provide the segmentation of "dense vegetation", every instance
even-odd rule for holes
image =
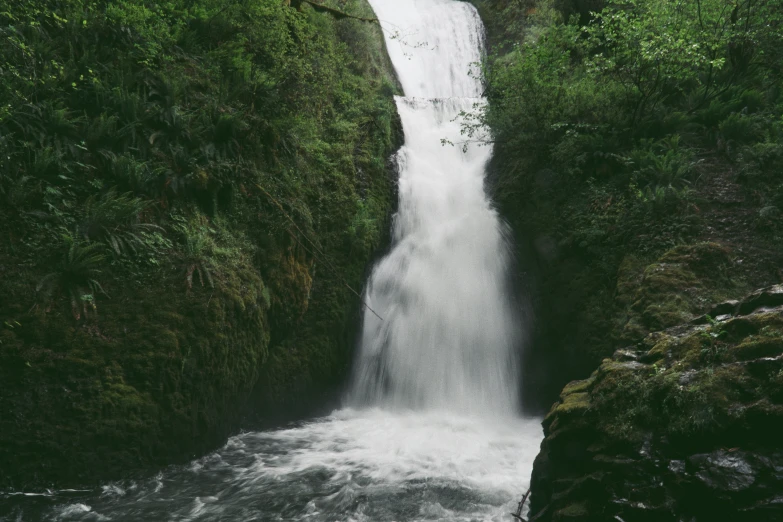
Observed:
[[[530,386],[546,386],[545,403],[569,379],[586,376],[604,356],[652,331],[681,323],[717,301],[782,279],[783,248],[783,3],[779,0],[481,0],[475,1],[488,24],[491,51],[484,66],[489,106],[466,130],[467,139],[492,140],[496,149],[492,185],[493,196],[517,233],[523,258],[531,272],[540,326],[539,341],[551,354],[528,362]],[[544,365],[554,362],[545,374],[555,377],[550,386],[535,380]]]
[[[467,138],[494,141],[496,153],[491,186],[496,201],[515,229],[528,292],[533,295],[539,331],[527,354],[526,398],[537,397],[529,406],[544,409],[561,392],[543,422],[545,438],[531,474],[530,521],[650,520],[783,520],[775,493],[781,489],[779,444],[773,435],[783,424],[783,287],[783,259],[783,2],[776,0],[476,0],[489,28],[490,54],[484,66],[489,107],[466,130]]]
[[[400,138],[393,101],[396,85],[378,26],[278,0],[174,0],[155,2],[128,0],[9,0],[0,10],[0,351],[0,486],[38,486],[52,480],[98,479],[149,464],[184,458],[213,446],[236,428],[250,398],[267,408],[301,404],[312,390],[337,383],[348,363],[354,317],[366,264],[383,240],[394,196],[385,161]],[[335,2],[341,11],[365,17],[373,13],[363,0]]]

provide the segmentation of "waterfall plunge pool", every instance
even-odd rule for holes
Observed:
[[[0,520],[17,521],[301,521],[496,521],[507,520],[527,486],[532,465],[542,437],[540,419],[516,419],[469,416],[433,411],[428,412],[342,409],[329,416],[272,431],[245,433],[232,438],[222,449],[184,466],[172,466],[148,480],[114,482],[96,490],[80,492],[54,492],[48,495],[0,494]]]

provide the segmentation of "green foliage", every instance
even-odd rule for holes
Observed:
[[[631,151],[630,160],[635,168],[633,173],[636,177],[637,184],[642,185],[646,188],[657,187],[666,187],[681,188],[690,184],[690,178],[696,164],[692,159],[692,151],[680,149],[680,136],[674,135],[660,141],[642,140],[640,147]]]
[[[779,0],[692,0],[681,2],[662,0],[473,0],[488,23],[490,48],[482,68],[488,104],[462,128],[468,139],[492,141],[494,154],[490,187],[492,196],[518,236],[522,258],[536,260],[533,278],[541,291],[535,300],[549,355],[540,355],[558,367],[552,392],[571,378],[579,378],[619,347],[654,329],[670,326],[706,311],[707,301],[722,287],[728,299],[741,290],[745,277],[761,286],[780,278],[775,267],[780,265],[783,228],[778,212],[783,211],[782,155],[781,54],[783,47],[783,6]],[[697,248],[712,241],[736,250],[738,262],[723,258],[738,273],[733,277],[718,277],[657,261],[674,248]]]
[[[198,276],[202,288],[206,279],[210,287],[214,287],[212,275],[213,266],[207,252],[208,238],[202,229],[195,234],[187,234],[185,237],[185,253],[187,257],[186,274],[185,278],[188,288],[191,289],[193,285],[193,276],[195,272]]]
[[[134,197],[130,194],[118,195],[113,189],[100,196],[95,194],[87,198],[84,207],[85,218],[79,226],[82,235],[89,240],[99,240],[108,245],[113,253],[118,256],[132,252],[137,254],[137,247],[146,245],[143,235],[160,230],[159,226],[149,223],[138,223],[139,216],[150,207],[150,202]]]
[[[392,81],[377,26],[352,20],[339,21],[306,7],[296,10],[277,0],[257,0],[241,3],[172,1],[156,4],[70,0],[62,2],[12,2],[0,15],[4,105],[0,118],[0,197],[26,219],[11,216],[26,233],[39,236],[43,247],[60,226],[76,231],[84,240],[103,243],[129,274],[144,271],[129,265],[159,264],[162,256],[185,259],[187,275],[212,284],[215,265],[223,261],[196,226],[184,233],[176,215],[188,222],[215,221],[226,215],[239,228],[268,230],[255,240],[285,244],[290,225],[281,225],[278,209],[252,188],[260,184],[283,206],[291,209],[304,235],[335,233],[377,237],[381,230],[370,224],[373,218],[360,216],[366,206],[357,169],[374,172],[384,169],[383,156],[391,141]],[[352,215],[340,223],[341,230],[330,230],[313,216],[326,211],[332,179],[340,179],[343,203]],[[358,0],[341,4],[342,10],[366,16],[370,7]]]
[[[0,322],[21,327],[0,328],[0,400],[10,415],[0,415],[0,487],[32,488],[56,480],[73,481],[75,468],[86,482],[115,477],[134,468],[167,463],[211,450],[237,429],[257,382],[259,394],[275,394],[274,406],[305,402],[309,391],[336,384],[346,369],[357,299],[347,287],[360,288],[369,256],[383,239],[393,194],[385,162],[400,138],[392,95],[398,92],[379,26],[317,12],[305,3],[298,9],[281,0],[168,0],[161,2],[85,0],[10,0],[0,12],[0,267],[13,267],[13,276],[0,279]],[[365,0],[328,0],[325,4],[365,18],[372,12]],[[39,313],[27,313],[37,297]]]
[[[723,323],[706,314],[705,318],[710,327],[699,332],[699,336],[701,337],[703,346],[701,350],[701,361],[705,364],[718,364],[722,361],[726,348],[722,342],[730,333],[725,329]]]
[[[585,157],[600,154],[603,158],[633,146],[635,141],[665,138],[685,131],[706,112],[729,106],[728,111],[712,121],[727,140],[753,141],[759,139],[767,117],[752,118],[738,112],[764,112],[767,102],[763,93],[780,73],[765,67],[765,58],[783,43],[783,15],[773,14],[775,2],[741,2],[734,7],[716,0],[681,3],[662,1],[612,0],[584,26],[575,21],[559,24],[532,16],[515,45],[496,47],[497,54],[488,59],[485,70],[490,102],[482,119],[466,129],[468,133],[488,123],[495,141],[505,148],[529,151],[527,163],[555,162],[564,169],[573,168],[574,159],[581,168],[595,169],[597,161],[585,161]],[[535,7],[544,12],[548,4],[542,1]],[[612,168],[619,171],[624,166],[617,162]]]
[[[763,68],[762,59],[783,41],[781,14],[771,15],[774,2],[741,2],[734,7],[715,0],[681,3],[662,1],[612,0],[584,26],[574,23],[529,26],[525,33],[538,34],[535,40],[524,39],[489,60],[485,69],[490,103],[481,124],[488,123],[497,142],[510,147],[533,147],[539,157],[531,160],[564,162],[585,153],[611,153],[634,144],[629,139],[658,139],[686,128],[696,113],[720,106],[726,95],[736,95],[739,106],[734,111],[760,111],[766,104],[761,90],[769,87],[776,72]],[[724,114],[716,123],[730,117],[721,127],[726,139],[752,140],[759,137],[759,123],[738,114]],[[556,153],[548,159],[546,151],[556,151],[583,133],[593,134],[576,147],[568,146],[571,156]],[[553,146],[534,148],[539,145],[555,142]],[[742,84],[756,88],[737,90]]]
[[[55,266],[55,270],[45,275],[37,282],[36,290],[44,304],[48,304],[53,298],[64,295],[69,302],[73,316],[77,320],[88,315],[88,311],[97,311],[96,298],[99,293],[107,295],[97,278],[102,274],[100,267],[104,264],[106,257],[103,252],[103,246],[98,243],[84,242],[70,234],[63,234],[62,238],[65,252],[60,262]]]
[[[667,2],[659,0],[641,2],[637,0],[610,0],[603,11],[596,14],[590,25],[586,27],[590,57],[587,63],[591,73],[618,82],[626,94],[626,103],[633,108],[629,125],[635,126],[660,104],[686,91],[703,90],[705,99],[713,89],[713,77],[723,69],[727,60],[721,52],[740,30],[736,25],[727,23],[728,11],[717,2],[705,1],[692,4]]]
[[[219,275],[221,270],[234,269],[247,265],[253,256],[255,249],[254,245],[242,237],[236,237],[229,231],[228,224],[222,218],[211,222],[203,216],[197,214],[189,219],[180,213],[173,216],[172,230],[177,235],[178,242],[181,246],[181,262],[184,267],[186,284],[188,289],[192,289],[194,276],[198,277],[197,281],[203,286],[215,287],[215,276]]]
[[[651,139],[641,140],[639,146],[631,151],[628,159],[629,163],[634,169],[632,174],[633,178],[632,186],[638,187],[637,198],[658,214],[665,211],[678,208],[683,201],[687,199],[691,191],[689,187],[693,180],[695,168],[699,162],[694,160],[692,151],[680,148],[680,135],[672,135],[666,138],[656,141]]]
[[[744,143],[757,141],[761,137],[761,130],[757,122],[751,117],[741,114],[733,113],[720,123],[719,128],[720,134],[725,141]]]

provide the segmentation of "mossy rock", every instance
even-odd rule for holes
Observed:
[[[655,520],[676,520],[685,513],[698,519],[714,519],[716,512],[710,503],[695,506],[690,499],[700,487],[709,488],[711,498],[718,499],[726,513],[752,513],[759,518],[771,494],[783,485],[783,481],[769,470],[783,464],[779,449],[779,434],[783,427],[783,307],[751,307],[763,290],[743,298],[732,308],[738,315],[687,323],[651,334],[645,339],[605,360],[589,379],[568,384],[544,421],[545,439],[533,473],[533,520],[598,520],[616,515],[624,520],[647,514]],[[602,473],[596,487],[588,494],[574,486]],[[740,471],[744,485],[741,494],[730,486]]]
[[[215,445],[237,427],[238,412],[254,385],[269,344],[269,329],[261,296],[262,282],[249,267],[236,271],[222,270],[220,288],[188,292],[178,270],[154,286],[119,288],[102,304],[99,317],[75,322],[65,306],[33,315],[15,315],[18,325],[11,333],[6,329],[0,349],[0,373],[2,377],[0,428],[2,484],[18,488],[40,485],[42,480],[66,483],[110,478],[151,465],[187,458]],[[2,286],[7,295],[17,295],[17,287]]]
[[[733,264],[731,251],[726,247],[717,243],[699,243],[694,245],[678,246],[666,252],[655,262],[640,269],[640,263],[634,258],[628,258],[621,265],[617,285],[619,303],[625,307],[624,319],[618,326],[616,336],[619,342],[633,342],[641,339],[651,332],[661,330],[684,323],[709,310],[713,303],[736,297],[747,291],[740,278],[732,278]]]
[[[576,393],[588,392],[597,379],[594,375],[589,378],[584,380],[577,381],[573,381],[566,386],[561,393],[561,398],[565,398],[565,396],[570,395]]]

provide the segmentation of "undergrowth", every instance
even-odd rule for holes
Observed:
[[[338,22],[305,6],[297,10],[276,0],[256,0],[250,3],[173,1],[154,5],[130,1],[44,0],[37,2],[12,1],[0,15],[2,59],[0,89],[0,190],[5,228],[14,245],[41,259],[41,272],[47,271],[49,245],[56,244],[65,229],[87,243],[98,242],[107,248],[95,265],[134,264],[136,272],[161,262],[184,263],[188,288],[195,278],[211,284],[213,267],[223,262],[219,250],[203,248],[211,222],[225,215],[241,248],[243,234],[254,236],[255,243],[289,245],[291,233],[313,237],[351,234],[357,244],[364,244],[367,228],[378,238],[377,213],[366,213],[368,180],[360,179],[368,161],[383,170],[383,151],[389,147],[394,79],[386,72],[382,45],[366,43],[378,37],[378,28],[352,20]],[[322,216],[339,192],[347,219],[329,225]],[[340,6],[346,12],[366,14],[367,5],[356,0]],[[371,241],[359,252],[366,256],[375,245]]]
[[[526,271],[532,287],[542,289],[534,298],[542,346],[553,347],[569,361],[565,370],[559,362],[551,397],[570,378],[583,377],[618,346],[614,344],[626,322],[627,304],[617,302],[618,286],[643,277],[644,268],[671,249],[704,241],[721,242],[735,253],[734,279],[747,278],[759,286],[774,283],[783,275],[775,270],[783,256],[783,177],[783,69],[783,5],[777,0],[723,2],[718,0],[675,2],[660,0],[473,0],[488,25],[490,52],[482,64],[488,105],[463,128],[467,139],[492,141],[495,151],[490,188],[501,211],[518,233],[519,245],[529,245]],[[542,367],[546,354],[528,364]],[[687,286],[675,291],[690,300]]]
[[[386,160],[400,140],[393,97],[398,89],[377,24],[336,17],[302,2],[198,0],[147,2],[132,0],[9,0],[0,10],[0,273],[0,485],[20,488],[114,478],[131,470],[188,458],[213,448],[234,432],[249,408],[261,415],[306,403],[313,394],[340,379],[349,361],[347,332],[360,303],[347,287],[360,288],[366,265],[384,238],[393,195]],[[365,0],[332,1],[325,4],[365,19],[373,13]]]

